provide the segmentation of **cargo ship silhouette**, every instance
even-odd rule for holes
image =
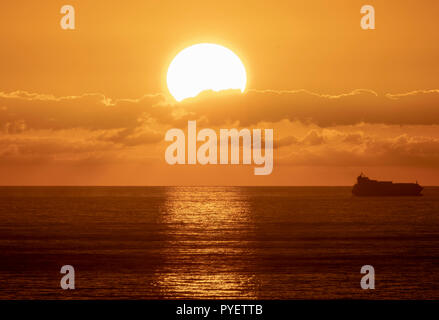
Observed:
[[[372,180],[367,177],[362,173],[357,178],[357,184],[353,185],[352,193],[356,196],[420,196],[423,189],[424,188],[417,183],[394,183],[391,181],[382,181]]]

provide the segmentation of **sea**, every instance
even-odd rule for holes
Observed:
[[[0,299],[376,299],[439,299],[439,187],[426,187],[421,197],[388,197],[364,198],[352,196],[350,187],[0,187]],[[65,264],[74,267],[75,290],[63,290],[60,285],[63,275],[60,271]],[[361,268],[366,265],[373,267],[374,289],[363,289]]]

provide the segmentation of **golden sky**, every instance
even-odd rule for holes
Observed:
[[[2,1],[0,6],[0,185],[11,185],[348,185],[352,184],[361,170],[373,177],[401,181],[418,181],[425,185],[439,185],[439,56],[438,21],[439,1],[358,1],[354,0],[272,1],[99,1],[17,1]],[[273,128],[275,133],[275,153],[273,174],[269,176],[253,176],[253,166],[169,166],[164,160],[164,133],[170,128],[185,128],[188,120],[198,120],[198,127],[223,128]],[[211,94],[179,103],[171,100],[166,87],[166,71],[173,57],[185,47],[202,42],[216,43],[229,48],[241,58],[247,70],[247,91],[243,94]],[[76,12],[76,31],[65,31],[60,28],[60,8],[66,4],[74,5]],[[376,30],[360,29],[360,8],[365,4],[374,5],[376,12]]]

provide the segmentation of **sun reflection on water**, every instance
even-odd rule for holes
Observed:
[[[160,224],[165,227],[163,231],[166,241],[163,251],[163,263],[156,271],[157,280],[155,285],[162,297],[213,298],[226,296],[232,298],[257,298],[257,285],[255,277],[251,272],[251,268],[245,263],[251,255],[255,255],[248,240],[254,230],[251,219],[251,212],[247,195],[242,189],[230,187],[218,188],[175,187],[168,191],[167,198],[162,208],[160,216]]]

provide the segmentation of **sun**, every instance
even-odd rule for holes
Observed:
[[[186,48],[177,54],[170,64],[167,74],[167,85],[170,93],[177,101],[181,101],[187,98],[194,97],[205,90],[212,90],[217,92],[222,90],[233,89],[239,89],[244,92],[246,85],[247,79],[245,67],[239,57],[229,49],[220,45],[208,43],[201,43]]]

